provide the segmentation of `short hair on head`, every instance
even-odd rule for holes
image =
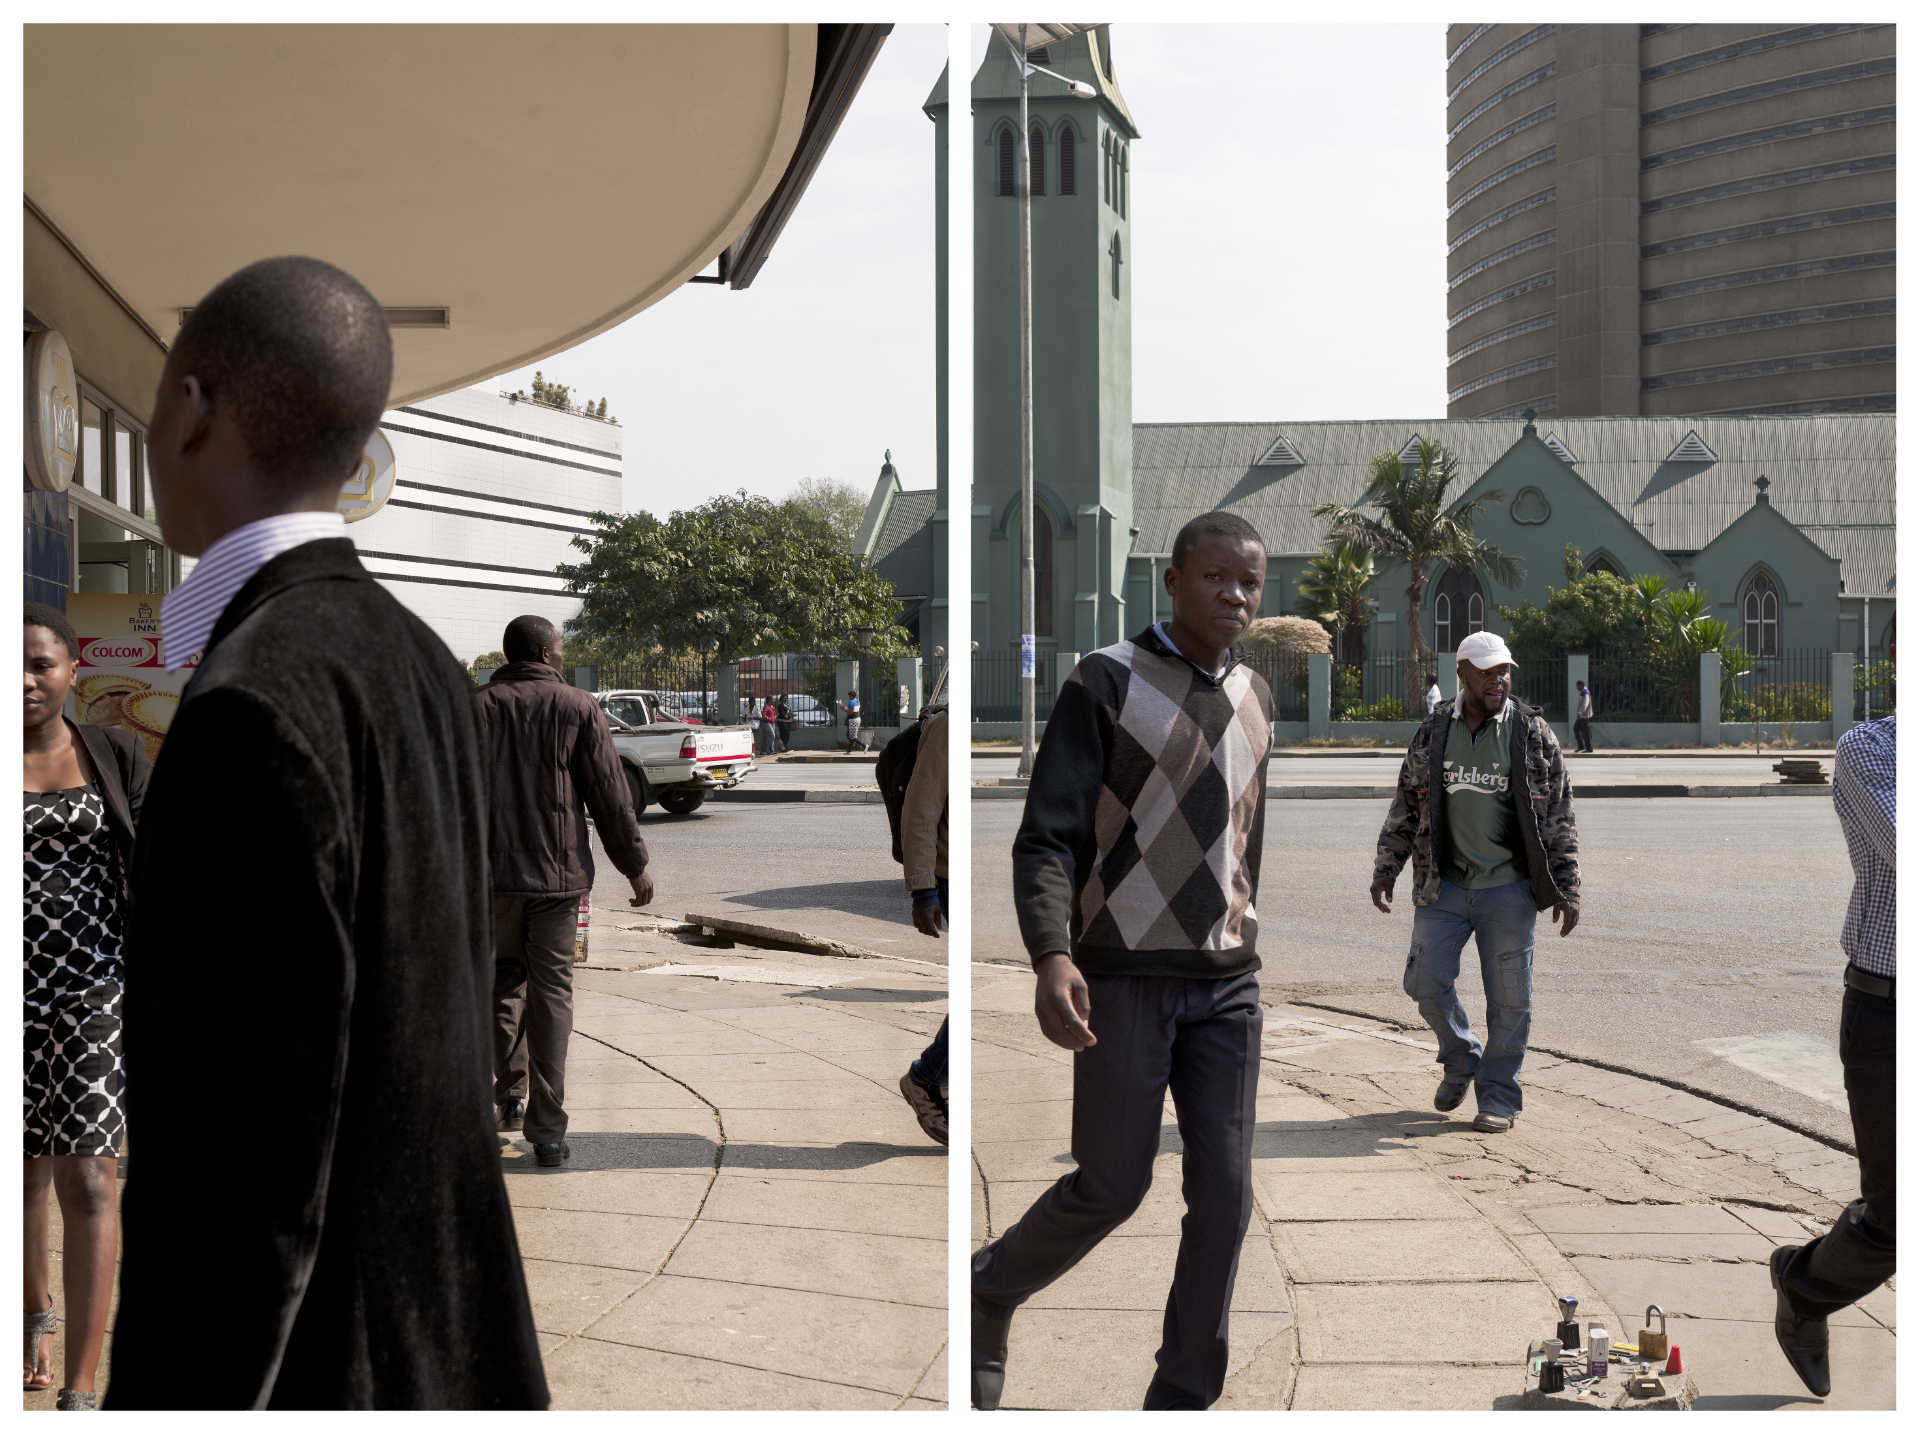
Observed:
[[[207,396],[231,411],[254,466],[292,489],[303,490],[350,478],[389,399],[393,368],[391,335],[381,306],[354,277],[318,259],[291,256],[259,260],[228,277],[192,308],[172,348],[168,363],[174,378],[196,377]]]
[[[68,651],[70,657],[77,660],[79,655],[77,634],[68,618],[56,608],[44,603],[30,602],[24,604],[24,626],[45,628],[59,639]]]
[[[1264,539],[1254,525],[1239,515],[1221,509],[1199,515],[1187,522],[1180,530],[1174,542],[1169,566],[1181,569],[1194,544],[1204,535],[1224,536],[1239,541],[1250,541],[1259,546],[1264,554],[1266,547]]]
[[[506,627],[502,644],[502,652],[509,662],[539,661],[542,650],[558,647],[560,643],[558,629],[549,619],[536,615],[523,615],[512,620]]]

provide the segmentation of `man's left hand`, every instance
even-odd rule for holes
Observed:
[[[935,905],[923,906],[917,904],[912,907],[912,919],[916,930],[925,935],[938,938],[942,935],[939,906]]]
[[[633,893],[629,900],[629,906],[644,907],[654,901],[654,884],[650,875],[643,871],[641,874],[630,879],[630,883]]]
[[[1560,933],[1563,938],[1570,934],[1579,921],[1580,910],[1577,903],[1565,902],[1553,906],[1550,919],[1560,923]]]

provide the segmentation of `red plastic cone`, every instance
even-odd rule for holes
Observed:
[[[1673,1344],[1670,1348],[1670,1352],[1663,1373],[1669,1375],[1677,1375],[1683,1372],[1680,1349],[1679,1344]]]

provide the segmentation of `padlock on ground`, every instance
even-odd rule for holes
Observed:
[[[1644,1328],[1639,1332],[1638,1341],[1639,1354],[1642,1359],[1664,1360],[1668,1357],[1669,1345],[1666,1315],[1658,1305],[1648,1305],[1644,1317],[1650,1325],[1656,1314],[1659,1320],[1659,1329]]]

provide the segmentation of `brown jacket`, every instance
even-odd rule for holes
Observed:
[[[555,670],[537,662],[515,662],[499,669],[474,696],[483,750],[489,774],[489,861],[493,894],[503,896],[579,896],[591,890],[594,874],[584,813],[591,812],[607,855],[629,879],[642,873],[649,859],[605,714],[589,694],[566,684]]]

